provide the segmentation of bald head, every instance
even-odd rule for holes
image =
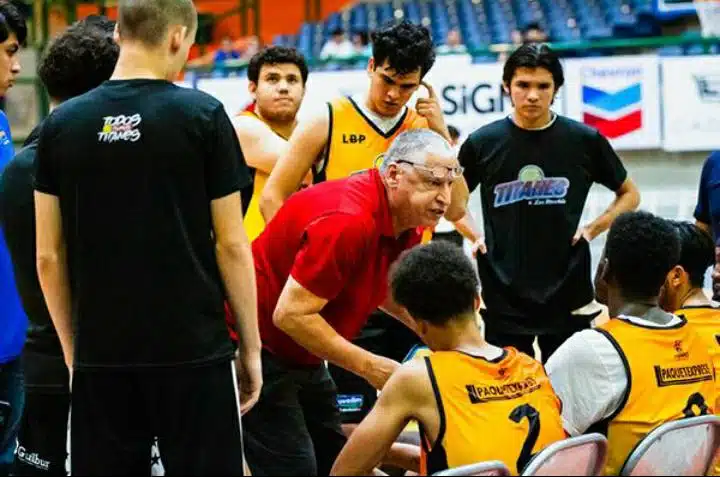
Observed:
[[[450,144],[440,134],[428,129],[411,129],[399,135],[394,141],[385,156],[381,169],[383,171],[387,170],[387,166],[403,161],[409,161],[424,165],[429,157],[454,157],[454,152]]]
[[[194,32],[197,27],[197,13],[192,0],[120,0],[118,15],[118,31],[122,39],[138,41],[150,47],[154,47],[160,45],[166,37],[169,27],[173,25],[179,25],[187,27],[188,32]]]

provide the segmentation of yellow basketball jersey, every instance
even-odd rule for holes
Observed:
[[[565,438],[561,417],[561,405],[541,364],[528,356],[512,348],[506,348],[504,355],[497,360],[490,361],[455,351],[435,352],[425,359],[437,402],[440,416],[440,430],[436,442],[431,446],[422,430],[421,475],[428,475],[449,468],[490,460],[501,460],[517,475],[533,455],[552,443]]]
[[[686,307],[679,309],[676,313],[686,318],[691,326],[695,327],[698,332],[707,345],[714,364],[716,383],[716,389],[715,414],[720,413],[720,308],[716,308],[711,306],[701,306],[699,307]],[[711,475],[720,476],[720,461],[719,459]]]
[[[713,413],[716,397],[712,359],[705,343],[693,327],[689,326],[683,318],[681,324],[668,328],[650,328],[621,319],[613,319],[595,329],[606,336],[619,352],[625,365],[628,379],[628,389],[623,402],[615,413],[594,429],[606,433],[609,443],[609,455],[605,475],[618,475],[629,455],[641,439],[658,426],[664,423],[688,417]]]
[[[426,119],[418,115],[414,109],[408,107],[396,126],[387,133],[383,133],[361,110],[357,104],[349,97],[342,97],[328,103],[330,116],[329,131],[329,139],[325,158],[318,174],[317,181],[338,179],[347,177],[356,172],[374,167],[379,156],[387,151],[394,139],[400,134],[408,129],[421,128],[427,128],[428,124]]]
[[[249,167],[253,175],[253,193],[244,218],[244,224],[248,237],[251,242],[262,232],[265,226],[264,219],[259,208],[259,199],[269,176],[266,172]],[[261,122],[267,123],[255,113],[250,111],[240,112],[240,116],[252,117]],[[285,140],[289,139],[273,130],[278,136]]]

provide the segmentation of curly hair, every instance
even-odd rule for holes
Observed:
[[[678,235],[672,224],[667,220],[644,211],[623,213],[615,219],[608,233],[605,254],[608,261],[608,273],[618,286],[623,297],[627,299],[645,299],[657,297],[669,271],[680,261],[680,243]]]
[[[20,45],[25,45],[27,37],[27,30],[26,19],[18,7],[9,1],[0,1],[0,42],[4,42],[7,40],[11,33],[15,33],[16,36]]]
[[[503,78],[503,82],[509,86],[518,69],[523,68],[543,68],[549,71],[552,75],[556,91],[562,87],[564,83],[564,74],[562,66],[558,57],[554,51],[546,44],[529,43],[521,46],[513,52],[504,65]]]
[[[82,94],[98,86],[111,76],[119,55],[119,47],[112,38],[113,24],[110,20],[94,17],[75,23],[53,41],[48,48],[39,64],[38,75],[45,85],[50,97],[57,101],[63,101]]]
[[[689,276],[691,286],[695,288],[702,288],[704,284],[704,280],[707,269],[715,263],[714,250],[714,243],[712,238],[708,233],[689,222],[683,221],[672,221],[671,223],[675,228],[679,236],[681,253],[680,254],[679,263]]]
[[[478,295],[479,281],[472,264],[461,248],[446,241],[436,241],[412,249],[404,254],[393,267],[391,271],[391,284],[392,296],[397,303],[405,307],[413,318],[425,321],[437,325],[442,325],[453,319],[473,313],[475,300]]]
[[[267,65],[290,64],[294,64],[299,68],[304,85],[307,81],[309,73],[307,62],[304,57],[299,51],[294,48],[281,46],[270,46],[264,48],[251,58],[248,68],[248,78],[250,82],[258,83],[262,66]]]
[[[387,60],[390,67],[400,74],[405,74],[413,72],[420,68],[422,78],[432,68],[436,57],[430,32],[426,27],[404,21],[376,31],[371,35],[372,43],[373,58],[376,66],[382,66]]]

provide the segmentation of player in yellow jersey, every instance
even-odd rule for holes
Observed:
[[[291,139],[287,153],[279,160],[263,192],[260,205],[263,216],[268,220],[273,217],[287,197],[296,190],[307,173],[315,166],[316,181],[344,178],[355,172],[373,167],[378,157],[384,153],[397,135],[410,128],[429,128],[450,139],[438,99],[433,88],[422,80],[434,63],[435,55],[429,31],[425,27],[404,22],[374,32],[373,37],[373,55],[368,64],[369,90],[364,96],[336,98],[317,114],[301,125]],[[460,208],[467,199],[467,190],[463,181],[459,181],[453,203],[446,216],[451,220],[457,220],[465,214]],[[429,97],[418,99],[414,109],[406,104],[422,84],[428,91]]]
[[[694,326],[700,334],[708,348],[713,359],[714,363],[718,393],[715,406],[715,413],[720,412],[720,347],[720,308],[716,307],[710,300],[703,289],[705,274],[709,268],[715,264],[713,240],[708,231],[689,222],[672,222],[680,236],[681,252],[679,264],[670,271],[663,288],[662,302],[663,308],[684,317],[690,325]],[[714,468],[713,475],[720,475],[720,460]]]
[[[540,363],[512,348],[502,349],[486,342],[476,322],[479,304],[478,281],[472,264],[459,247],[444,241],[438,241],[418,246],[402,257],[392,272],[391,287],[394,300],[406,308],[415,321],[419,334],[433,352],[430,356],[409,360],[394,373],[384,388],[376,405],[351,436],[335,463],[331,475],[368,475],[378,465],[410,420],[420,422],[422,450],[419,471],[427,475],[449,468],[489,460],[501,460],[517,474],[523,469],[532,456],[548,445],[565,437],[560,414],[561,406]]]
[[[258,207],[260,196],[269,175],[278,159],[287,149],[287,141],[297,124],[296,116],[303,100],[308,74],[308,67],[303,56],[296,49],[279,46],[272,46],[262,50],[251,59],[248,69],[249,90],[254,100],[253,107],[234,118],[235,129],[246,161],[254,175],[252,189],[245,192],[244,203],[249,204],[245,213],[244,223],[250,240],[254,240],[263,231],[265,223]]]
[[[628,456],[642,438],[659,425],[681,418],[714,413],[716,394],[712,359],[705,343],[695,328],[685,318],[664,311],[659,304],[661,291],[667,275],[680,260],[680,245],[677,233],[670,222],[646,212],[631,212],[620,215],[609,229],[605,251],[596,275],[596,299],[608,307],[611,320],[593,330],[585,330],[573,335],[548,359],[547,368],[553,387],[563,403],[563,420],[566,432],[574,437],[589,430],[605,433],[609,442],[609,457],[605,475],[618,475]],[[687,452],[685,448],[678,448],[676,452]]]

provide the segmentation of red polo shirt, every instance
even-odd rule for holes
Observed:
[[[289,364],[302,366],[319,365],[321,360],[301,346],[273,324],[272,315],[289,276],[315,295],[329,300],[320,314],[338,333],[347,339],[353,339],[364,325],[369,314],[385,301],[388,290],[388,269],[402,251],[420,243],[421,233],[417,230],[408,231],[395,238],[385,189],[378,171],[371,170],[345,179],[326,182],[296,193],[290,197],[258,238],[252,244],[258,288],[258,315],[260,332],[264,348]]]

